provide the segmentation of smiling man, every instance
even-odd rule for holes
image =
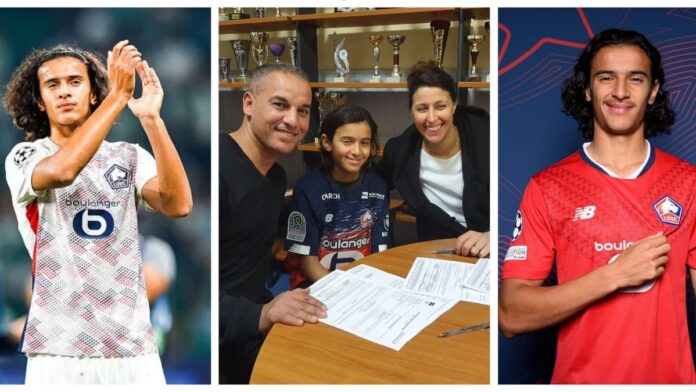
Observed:
[[[307,77],[302,70],[287,64],[268,64],[255,72],[248,91],[244,93],[242,102],[244,117],[239,130],[220,135],[219,290],[219,355],[220,361],[219,374],[221,383],[247,383],[265,335],[275,323],[301,325],[306,322],[315,323],[327,314],[325,306],[309,295],[309,289],[299,289],[283,293],[274,298],[266,286],[270,273],[271,251],[278,229],[278,222],[287,182],[285,172],[276,162],[279,157],[294,150],[308,130],[311,101],[311,91]]]
[[[686,283],[690,274],[691,284],[696,285],[695,231],[696,217],[696,175],[693,166],[653,147],[647,139],[660,133],[667,133],[674,122],[674,113],[670,108],[660,53],[645,37],[636,32],[611,29],[596,35],[577,60],[573,77],[566,81],[563,93],[565,112],[574,117],[588,142],[576,153],[535,175],[525,190],[512,239],[505,259],[499,307],[500,328],[507,337],[560,324],[556,362],[552,383],[695,383],[696,379],[690,348],[686,312]],[[559,285],[541,286],[555,262]]]
[[[192,207],[192,197],[185,171],[160,114],[164,93],[154,69],[150,68],[137,48],[122,40],[109,53],[106,70],[96,54],[80,49],[62,45],[49,49],[34,50],[19,66],[8,83],[4,104],[27,141],[16,145],[6,157],[5,168],[21,236],[32,259],[33,293],[20,348],[28,356],[26,382],[43,384],[146,383],[164,384],[165,380],[150,322],[139,245],[137,210],[139,205],[171,217],[186,216]],[[138,118],[152,146],[154,157],[136,144],[106,142],[105,138],[126,106]],[[141,98],[133,97],[136,72],[142,82],[143,89]]]

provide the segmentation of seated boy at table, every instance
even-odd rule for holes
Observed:
[[[366,169],[372,166],[379,147],[376,124],[366,109],[356,106],[346,105],[335,108],[323,119],[321,129],[321,167],[304,175],[294,186],[288,219],[285,247],[288,252],[284,265],[290,274],[290,288],[307,287],[342,264],[349,263],[375,252],[381,251],[389,247],[389,196],[386,184],[379,176]]]

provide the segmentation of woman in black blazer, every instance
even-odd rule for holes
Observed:
[[[434,61],[417,63],[407,77],[409,93],[409,108],[415,122],[400,135],[389,140],[376,170],[385,180],[391,189],[396,187],[416,216],[418,241],[456,237],[455,253],[477,257],[486,257],[490,254],[489,195],[490,182],[489,163],[489,115],[483,109],[456,104],[456,84],[450,75],[439,68]]]

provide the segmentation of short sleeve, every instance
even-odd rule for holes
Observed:
[[[385,188],[384,196],[379,205],[379,213],[375,224],[372,228],[372,237],[371,241],[372,245],[372,253],[384,251],[391,246],[390,235],[390,229],[389,195]]]
[[[142,197],[142,189],[149,180],[157,176],[157,171],[155,159],[150,153],[138,145],[136,143],[137,160],[137,164],[135,180],[136,191],[138,203],[139,205],[143,205],[148,211],[154,211],[154,209],[145,202]]]
[[[320,229],[317,224],[307,191],[303,185],[306,183],[300,181],[295,186],[290,204],[290,211],[288,218],[285,242],[285,249],[289,252],[301,255],[318,255],[319,247],[319,237]]]
[[[536,280],[545,279],[548,275],[552,267],[555,253],[555,247],[551,228],[548,217],[544,195],[537,183],[532,179],[525,190],[519,210],[516,217],[515,229],[504,260],[503,269],[503,278]]]
[[[38,192],[32,188],[32,178],[33,172],[38,163],[46,157],[53,154],[48,150],[40,147],[33,143],[25,142],[15,145],[7,156],[5,162],[5,167],[6,179],[12,195],[13,203],[20,205],[27,205],[34,199],[42,194],[42,191]]]

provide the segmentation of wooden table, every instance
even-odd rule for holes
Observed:
[[[298,383],[305,384],[327,384],[336,383],[359,384],[379,383],[398,384],[423,383],[441,384],[448,383],[466,383],[489,384],[489,352],[490,330],[486,329],[444,338],[439,337],[440,332],[489,321],[489,307],[461,301],[423,330],[398,352],[320,322],[298,327],[277,324],[272,328],[261,349],[251,376],[251,383],[268,384]],[[415,258],[419,256],[471,262],[476,259],[449,255],[433,255],[432,250],[453,247],[454,239],[416,243],[394,248],[365,258],[350,264],[346,270],[363,263],[405,278]]]

